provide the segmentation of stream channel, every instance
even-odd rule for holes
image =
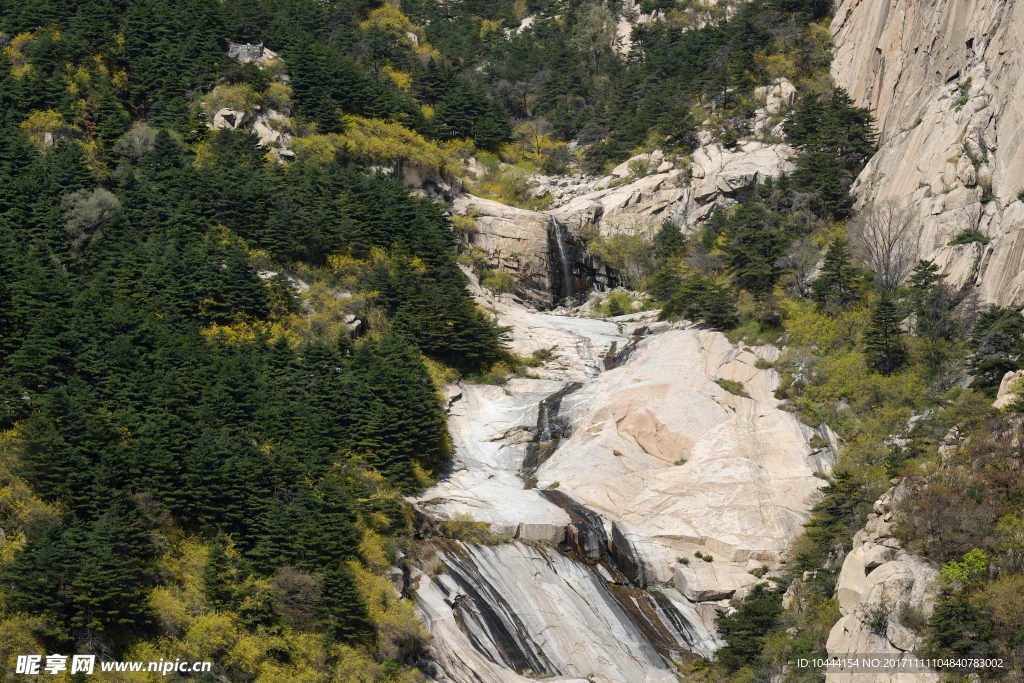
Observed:
[[[502,683],[538,678],[565,681],[614,681],[622,683],[666,683],[677,680],[674,664],[699,655],[707,656],[719,645],[713,632],[711,606],[691,603],[675,590],[654,586],[648,566],[613,523],[552,486],[536,489],[536,471],[572,433],[572,422],[562,414],[563,402],[602,373],[628,362],[631,351],[651,333],[649,316],[627,316],[613,321],[550,315],[510,305],[503,312],[503,325],[511,322],[517,339],[538,348],[552,348],[556,357],[532,378],[515,378],[503,387],[461,383],[449,402],[449,426],[456,455],[450,472],[415,502],[424,518],[440,520],[457,514],[490,523],[492,532],[505,542],[481,545],[446,539],[429,540],[429,552],[436,553],[441,570],[417,575],[413,583],[420,612],[433,637],[431,662],[424,669],[433,680],[457,683]]]

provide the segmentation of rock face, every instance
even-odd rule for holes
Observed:
[[[515,274],[522,292],[539,305],[550,306],[566,296],[596,288],[602,290],[617,285],[615,275],[586,251],[586,246],[578,237],[585,227],[592,227],[605,236],[623,233],[651,236],[667,220],[687,230],[706,219],[716,207],[728,207],[758,184],[792,170],[789,160],[794,151],[788,146],[748,142],[732,150],[709,144],[697,149],[689,166],[678,168],[659,151],[637,155],[599,179],[542,179],[534,193],[548,193],[555,199],[552,207],[545,212],[520,209],[470,195],[460,195],[453,203],[454,213],[476,217],[476,232],[469,236],[470,245],[486,252],[491,266]],[[767,110],[774,112],[793,96],[786,83],[766,90]]]
[[[603,289],[615,285],[616,279],[600,261],[588,254],[579,239],[549,214],[517,208],[464,193],[453,201],[453,211],[458,214],[474,216],[477,230],[468,236],[470,246],[486,252],[490,267],[514,274],[521,291],[537,304],[551,307],[564,298],[595,288]]]
[[[207,125],[212,129],[250,130],[258,135],[260,145],[271,150],[281,158],[292,158],[295,154],[285,147],[292,136],[277,129],[283,120],[283,114],[271,109],[264,111],[258,107],[252,112],[243,111],[227,108],[221,109],[214,113],[212,122]]]
[[[865,654],[898,658],[919,653],[923,641],[909,626],[922,623],[930,615],[936,593],[935,581],[939,573],[932,564],[901,549],[898,541],[889,535],[892,514],[890,507],[894,498],[903,494],[899,486],[888,491],[877,501],[865,527],[855,535],[852,551],[845,558],[836,587],[842,617],[831,630],[826,646],[830,657],[845,659]],[[871,673],[852,672],[831,672],[826,675],[826,683],[887,683],[892,679],[904,678],[921,683],[937,682],[939,678],[936,672]]]
[[[993,403],[993,407],[1001,409],[1009,405],[1017,400],[1018,396],[1013,390],[1013,383],[1024,375],[1023,371],[1008,371],[1002,378],[998,391],[996,401]]]
[[[754,367],[758,358],[777,359],[775,348],[736,349],[720,333],[654,322],[650,313],[600,320],[536,313],[507,295],[493,296],[470,283],[478,300],[513,330],[512,349],[521,355],[548,348],[553,359],[535,369],[536,378],[516,378],[502,387],[462,384],[450,392],[449,423],[455,454],[451,472],[413,501],[423,517],[441,521],[458,515],[490,523],[492,533],[508,542],[482,547],[441,540],[434,545],[448,572],[419,578],[417,594],[432,640],[435,681],[523,681],[522,676],[584,676],[596,672],[621,683],[673,680],[666,666],[685,651],[708,655],[721,644],[714,634],[715,607],[758,580],[748,571],[765,565],[776,569],[780,553],[797,536],[821,480],[813,475],[831,469],[832,447],[812,451],[808,443],[813,433],[835,443],[829,430],[804,427],[770,395],[779,378],[773,370]],[[743,382],[751,398],[736,397],[715,383],[716,378]]]
[[[675,162],[665,161],[661,151],[638,155],[612,170],[611,174],[592,183],[577,186],[571,194],[556,197],[556,205],[548,212],[575,231],[587,223],[597,227],[602,234],[652,234],[666,219],[684,228],[689,228],[704,220],[716,206],[730,206],[737,197],[765,180],[791,171],[793,167],[788,160],[794,151],[786,145],[768,145],[758,142],[749,142],[730,150],[715,144],[708,144],[698,148],[689,167],[676,168]],[[648,174],[636,178],[633,173]]]
[[[831,467],[831,449],[815,453],[808,444],[815,431],[799,422],[794,414],[780,410],[772,392],[780,379],[774,370],[756,368],[757,359],[775,360],[779,351],[772,347],[737,349],[720,333],[692,328],[670,330],[639,341],[625,365],[606,372],[562,400],[561,415],[572,426],[572,434],[537,472],[538,486],[558,485],[575,499],[608,517],[641,554],[655,580],[665,583],[678,575],[676,557],[689,558],[690,565],[680,570],[688,586],[716,584],[728,594],[746,584],[722,565],[732,563],[743,573],[762,564],[773,564],[801,531],[813,496]],[[735,395],[717,384],[718,379],[741,382],[747,397]],[[693,553],[709,553],[714,559],[714,573],[711,577]]]
[[[941,0],[928,8],[903,0],[845,0],[838,5],[832,27],[836,48],[831,72],[836,83],[846,88],[858,105],[870,107],[878,118],[881,146],[853,186],[862,204],[890,202],[909,211],[915,222],[914,238],[920,258],[932,258],[950,274],[951,285],[974,288],[982,301],[1006,305],[1024,304],[1024,205],[1016,197],[1024,185],[1024,86],[1021,82],[1021,28],[1024,23],[1024,7],[1017,1]],[[956,245],[948,244],[958,235],[975,229],[988,240]]]
[[[555,549],[514,543],[495,546],[474,546],[451,542],[438,549],[447,571],[434,577],[422,576],[416,597],[426,625],[434,637],[435,681],[485,681],[489,683],[521,683],[543,676],[547,680],[579,680],[596,673],[624,683],[672,683],[677,678],[613,595],[609,584],[595,569],[573,561]],[[677,598],[676,605],[691,613],[692,622],[681,622],[680,641],[702,642],[712,638],[692,606],[678,604],[686,601]],[[661,596],[667,605],[671,599]]]

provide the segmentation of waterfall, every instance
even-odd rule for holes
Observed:
[[[551,442],[553,438],[551,428],[550,413],[547,402],[542,401],[540,404],[538,420],[541,425],[541,430],[539,438],[539,442],[546,443]]]
[[[566,252],[566,232],[565,227],[553,216],[549,218],[551,231],[554,236],[557,247],[561,269],[562,289],[562,298],[568,298],[574,295],[574,285],[572,267]]]
[[[520,475],[526,484],[526,488],[532,488],[536,482],[535,475],[538,467],[544,463],[554,452],[558,447],[561,441],[567,434],[567,427],[558,419],[562,399],[583,387],[581,382],[571,382],[539,403],[536,431],[537,437],[535,441],[527,446],[526,452],[521,468]]]

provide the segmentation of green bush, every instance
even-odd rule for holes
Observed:
[[[726,379],[719,379],[714,382],[723,389],[732,394],[746,398],[751,398],[745,389],[744,384],[738,381]]]
[[[493,291],[503,293],[509,293],[515,291],[517,283],[515,276],[505,271],[499,270],[487,270],[481,281],[482,286]]]
[[[949,245],[960,245],[974,243],[988,244],[991,240],[976,229],[970,228],[972,229],[965,229],[954,237],[949,243]]]

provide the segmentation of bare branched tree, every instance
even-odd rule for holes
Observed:
[[[786,286],[799,297],[809,297],[811,286],[811,279],[821,258],[821,252],[810,238],[804,237],[793,242],[786,254],[775,262],[776,267],[782,268],[789,273],[790,277]]]
[[[883,293],[891,293],[907,277],[916,261],[916,249],[913,220],[909,212],[899,208],[894,203],[888,202],[873,208],[854,228],[855,239],[865,265],[874,271],[876,287]]]
[[[703,246],[698,244],[693,250],[692,256],[687,259],[687,265],[695,269],[708,279],[713,281],[717,277],[724,267],[723,261],[719,255],[712,254]]]

